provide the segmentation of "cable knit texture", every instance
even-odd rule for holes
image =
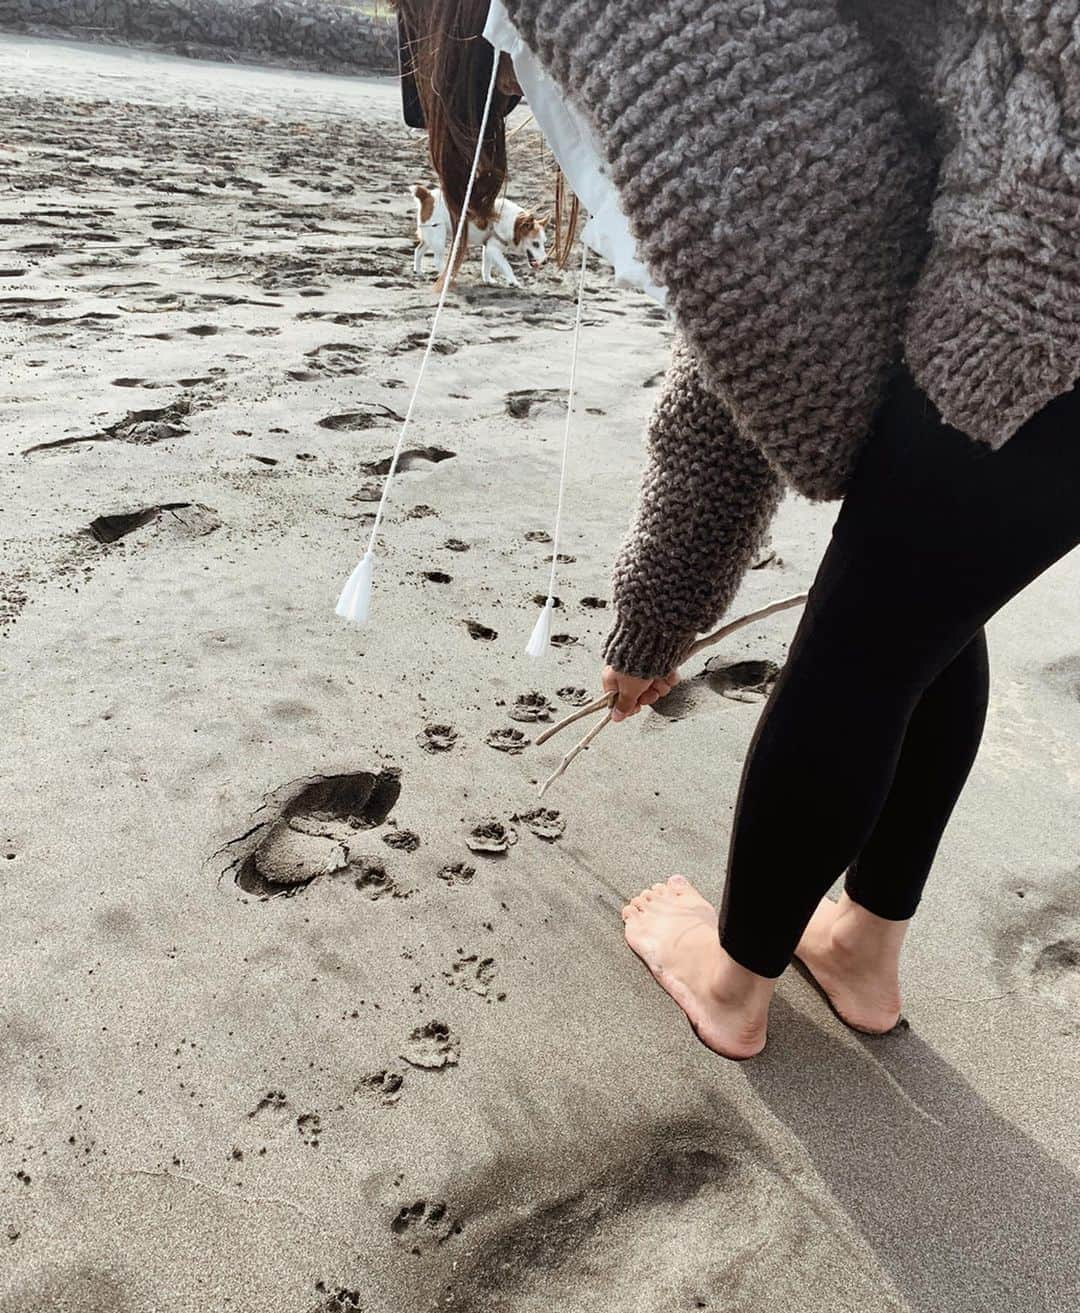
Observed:
[[[511,19],[553,78],[595,126],[641,252],[654,278],[664,285],[684,345],[651,423],[648,464],[638,516],[615,570],[616,625],[604,652],[615,667],[640,675],[662,674],[692,628],[709,628],[729,603],[777,501],[777,478],[812,498],[840,497],[900,352],[948,422],[995,447],[1080,374],[1080,0],[656,0],[503,0]]]
[[[673,670],[696,635],[727,609],[764,539],[781,495],[781,481],[755,445],[739,434],[720,400],[704,386],[692,355],[679,344],[649,425],[648,455],[635,527],[615,563],[614,589],[618,604],[616,624],[605,646],[605,657],[625,673],[647,677]]]

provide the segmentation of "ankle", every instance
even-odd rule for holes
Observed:
[[[830,949],[838,958],[853,964],[868,960],[879,963],[890,959],[897,960],[910,922],[888,920],[876,915],[852,900],[846,893],[841,893],[836,916],[830,929]]]
[[[729,1006],[735,1006],[766,1013],[776,984],[774,979],[758,975],[740,964],[721,947],[721,956],[718,966],[713,991],[716,998]]]

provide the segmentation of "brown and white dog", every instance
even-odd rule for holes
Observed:
[[[518,281],[506,257],[508,252],[524,254],[533,270],[541,267],[547,260],[544,222],[522,207],[501,198],[484,224],[470,218],[468,226],[468,244],[481,246],[483,282],[494,283],[494,274],[497,270],[509,285],[518,286]],[[418,183],[411,190],[417,204],[417,244],[413,259],[414,273],[421,274],[425,255],[430,251],[433,255],[437,274],[443,276],[453,238],[449,211],[439,189],[430,190]]]

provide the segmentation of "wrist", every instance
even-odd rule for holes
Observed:
[[[604,660],[618,673],[649,680],[665,675],[677,667],[684,658],[696,635],[696,631],[689,632],[672,629],[668,626],[641,621],[617,614],[615,624],[605,640],[602,653]]]

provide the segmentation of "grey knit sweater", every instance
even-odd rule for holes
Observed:
[[[841,496],[891,371],[902,355],[947,421],[995,447],[1080,375],[1080,0],[503,0],[510,17],[549,73],[595,127],[644,259],[667,293],[682,341],[650,424],[648,460],[637,517],[614,569],[616,621],[604,654],[617,669],[646,677],[666,671],[728,607],[787,484],[813,499]]]

